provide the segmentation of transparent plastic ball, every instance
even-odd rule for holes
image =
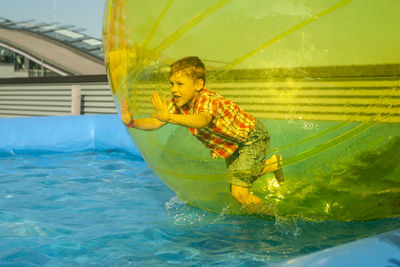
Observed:
[[[104,55],[110,84],[116,106],[124,98],[135,118],[150,117],[154,110],[150,100],[153,91],[171,98],[169,79],[169,65],[179,59],[188,56],[197,56],[205,63],[207,70],[206,87],[233,101],[264,124],[271,136],[269,155],[279,153],[283,156],[284,185],[279,185],[271,172],[256,180],[251,188],[252,193],[262,199],[273,211],[276,216],[284,217],[299,216],[314,220],[369,220],[400,215],[400,80],[400,35],[396,34],[400,26],[400,2],[396,0],[373,0],[369,1],[335,0],[314,1],[298,0],[245,1],[241,0],[205,0],[197,1],[175,0],[148,0],[144,1],[106,0],[103,28]],[[157,131],[142,131],[132,128],[127,130],[148,164],[161,180],[187,203],[208,211],[229,214],[243,214],[244,210],[232,197],[226,177],[225,159],[212,159],[208,149],[189,133],[187,128],[169,123]]]

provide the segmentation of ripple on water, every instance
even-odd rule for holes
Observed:
[[[161,266],[183,264],[196,266],[213,265],[258,266],[315,251],[400,227],[400,220],[395,218],[361,223],[327,221],[323,222],[310,222],[297,218],[277,218],[271,221],[250,217],[209,213],[186,204],[158,180],[142,159],[118,152],[54,154],[15,154],[0,157],[0,265],[59,266],[115,266],[132,265]]]

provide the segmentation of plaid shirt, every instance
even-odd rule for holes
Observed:
[[[212,158],[217,158],[218,155],[224,158],[228,158],[237,149],[239,145],[246,141],[249,133],[254,127],[256,123],[256,119],[231,101],[214,92],[207,89],[204,89],[195,96],[193,108],[189,109],[187,104],[180,108],[176,106],[175,100],[171,99],[168,108],[170,113],[179,114],[195,114],[205,112],[212,115],[213,119],[209,125],[205,128],[198,129],[192,128],[188,128],[191,133],[207,147],[209,147]]]

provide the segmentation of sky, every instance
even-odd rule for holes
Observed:
[[[1,0],[0,17],[16,21],[35,20],[34,23],[52,23],[55,21],[62,25],[73,25],[79,28],[83,28],[87,29],[83,33],[93,37],[101,39],[102,24],[104,7],[105,0]]]

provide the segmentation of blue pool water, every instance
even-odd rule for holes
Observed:
[[[399,228],[400,218],[363,222],[309,222],[298,219],[286,220],[282,218],[271,221],[250,217],[227,216],[206,212],[182,203],[173,192],[163,185],[140,157],[118,151],[54,153],[20,151],[16,153],[11,151],[0,155],[0,266],[172,266],[178,264],[189,266],[216,265],[231,266],[258,266],[280,261],[365,237]]]

